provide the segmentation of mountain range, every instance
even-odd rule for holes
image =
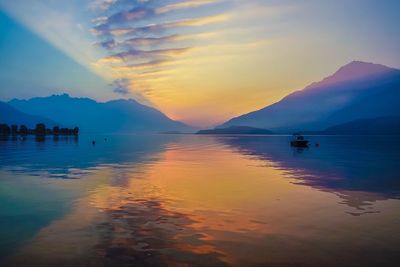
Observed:
[[[400,70],[387,67],[382,65],[358,61],[354,61],[342,67],[332,75],[301,90],[288,95],[278,102],[256,111],[251,112],[232,119],[219,126],[223,128],[231,126],[246,126],[270,129],[277,132],[289,132],[301,130],[323,130],[334,125],[360,119],[400,115]]]
[[[81,132],[92,133],[124,133],[147,132],[174,131],[193,131],[192,127],[180,122],[172,120],[156,109],[139,103],[132,99],[127,100],[123,99],[109,101],[104,103],[93,100],[89,98],[77,98],[71,97],[67,94],[61,95],[54,95],[47,97],[37,97],[26,100],[22,100],[14,99],[6,103],[17,111],[35,116],[37,117],[31,119],[39,123],[38,117],[46,118],[50,121],[55,121],[61,125],[67,127],[80,126]]]
[[[400,70],[382,65],[358,61],[354,61],[338,69],[334,74],[288,95],[278,102],[260,109],[229,120],[213,129],[200,132],[204,134],[239,133],[290,133],[295,131],[328,133],[341,132],[356,132],[371,131],[370,127],[387,127],[379,132],[389,132],[396,128],[400,114]],[[37,97],[26,100],[14,99],[6,103],[0,101],[0,123],[15,124],[24,124],[32,128],[36,123],[42,122],[50,127],[56,125],[67,127],[80,126],[81,132],[100,133],[172,132],[194,132],[193,128],[185,124],[171,119],[157,109],[141,104],[132,99],[122,99],[105,102],[98,102],[89,98],[77,98],[64,94],[45,97]]]
[[[11,125],[15,124],[16,125],[25,125],[30,128],[34,128],[36,124],[37,123],[41,122],[51,127],[56,125],[57,123],[53,121],[43,117],[31,115],[27,114],[16,109],[6,103],[0,101],[0,123],[5,123]]]

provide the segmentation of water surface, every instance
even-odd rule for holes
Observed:
[[[400,178],[398,172],[400,140],[392,137],[311,136],[312,143],[321,143],[319,148],[312,146],[308,149],[293,149],[288,144],[289,136],[255,136],[135,135],[83,136],[76,138],[47,139],[40,142],[31,137],[26,140],[10,139],[0,141],[0,266],[258,266],[400,266]],[[90,143],[95,137],[96,145]]]

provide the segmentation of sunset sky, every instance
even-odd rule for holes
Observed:
[[[172,118],[201,127],[211,126],[237,115],[258,109],[277,101],[289,93],[331,74],[341,66],[355,60],[379,63],[400,69],[400,29],[399,25],[400,1],[396,0],[296,0],[99,0],[0,0],[0,99],[25,98],[61,93],[65,92],[77,97],[90,97],[100,101],[118,98],[133,98],[142,103],[156,107]]]

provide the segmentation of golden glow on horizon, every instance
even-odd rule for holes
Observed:
[[[128,43],[136,48],[139,52],[117,53],[100,59],[91,65],[100,69],[104,67],[113,69],[109,73],[113,79],[129,79],[129,91],[142,96],[154,106],[172,118],[200,127],[208,127],[222,122],[232,117],[258,109],[278,101],[287,94],[304,86],[312,79],[309,71],[302,69],[294,75],[287,62],[280,59],[293,53],[294,49],[273,33],[276,29],[275,20],[295,10],[293,6],[289,5],[275,7],[265,6],[256,7],[251,4],[239,1],[241,8],[220,14],[166,23],[159,25],[165,28],[185,27],[191,31],[180,34],[163,35],[161,39],[151,38],[116,39],[114,46],[122,47]],[[199,1],[206,6],[209,1]],[[293,59],[294,64],[299,64],[297,59]],[[200,31],[191,32],[198,27]],[[260,21],[267,24],[260,26]],[[147,25],[152,28],[158,25]]]

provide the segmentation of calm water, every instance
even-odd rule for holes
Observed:
[[[247,136],[225,137],[178,135],[122,136],[96,136],[96,146],[91,145],[92,137],[48,139],[38,143],[32,136],[26,140],[0,140],[0,266],[400,266],[400,139],[391,137],[311,137],[312,142],[319,142],[321,146],[302,150],[292,149],[288,144],[289,136]]]

